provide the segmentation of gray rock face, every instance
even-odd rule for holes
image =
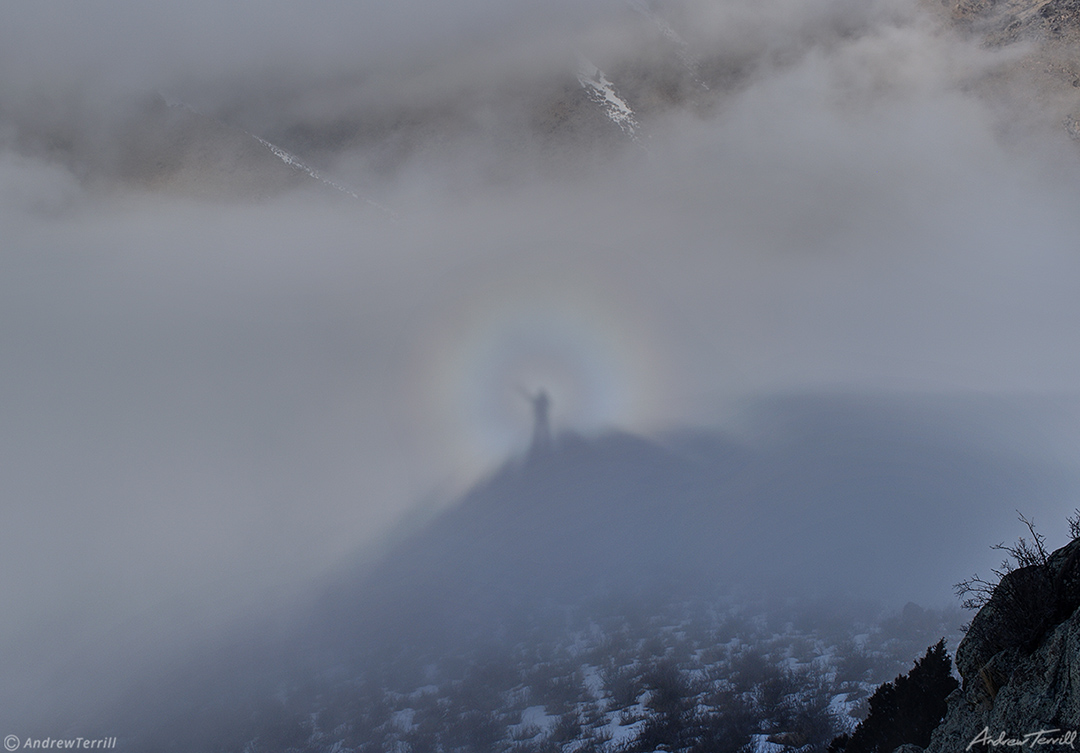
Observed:
[[[1029,566],[1008,573],[1001,579],[990,600],[975,616],[965,638],[957,649],[956,662],[958,670],[965,681],[965,686],[980,675],[995,656],[1006,649],[1029,647],[1043,635],[1055,612],[1052,578],[1043,566]]]
[[[1003,747],[1048,749],[1074,748],[1080,722],[1080,539],[1053,553],[1046,564],[1022,568],[1004,577],[988,603],[980,610],[957,651],[956,663],[964,685],[949,697],[947,714],[933,736],[927,753],[953,753],[957,751],[981,751]]]

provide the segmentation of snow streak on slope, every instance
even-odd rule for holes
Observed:
[[[263,138],[253,133],[241,129],[244,134],[254,139],[269,150],[276,157],[290,167],[303,172],[323,184],[358,201],[362,201],[388,215],[393,219],[397,219],[396,213],[384,206],[370,199],[362,197],[353,190],[326,177],[305,163],[295,155]],[[195,108],[183,102],[172,100],[162,96],[168,107],[184,110],[202,118],[208,117]]]
[[[582,57],[579,61],[577,78],[591,100],[602,108],[607,116],[627,135],[634,141],[638,141],[638,131],[640,127],[633,110],[623,98],[618,94],[613,85],[594,64]]]
[[[291,167],[302,171],[323,184],[347,195],[356,200],[361,201],[393,217],[395,213],[376,202],[362,197],[350,189],[325,177],[306,164],[293,154],[254,134],[244,131],[250,136],[269,149],[279,159]]]

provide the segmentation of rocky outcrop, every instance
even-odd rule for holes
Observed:
[[[1048,129],[1050,133],[1062,128],[1072,139],[1080,141],[1080,6],[1080,0],[944,0],[954,26],[971,34],[988,48],[1004,48],[1013,45],[1011,61],[977,84],[976,88],[1014,113],[1025,112],[1030,114],[1022,128]]]
[[[1004,576],[987,604],[978,612],[957,651],[956,663],[964,684],[949,697],[947,714],[933,735],[927,753],[948,753],[994,749],[1013,741],[1011,747],[1036,747],[1047,750],[1075,743],[1075,731],[1080,728],[1080,539],[1054,552],[1045,564],[1021,568]]]
[[[951,7],[953,20],[987,35],[987,41],[991,44],[1007,44],[1022,38],[1041,39],[1075,38],[1080,31],[1080,0],[953,0]]]

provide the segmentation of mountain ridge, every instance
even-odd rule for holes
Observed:
[[[804,58],[810,43],[797,35],[790,49],[749,50],[688,41],[675,29],[682,20],[676,6],[631,3],[610,22],[637,41],[633,53],[614,54],[582,45],[533,70],[521,63],[480,76],[440,73],[459,64],[468,70],[481,64],[443,61],[431,71],[402,71],[321,82],[331,100],[312,117],[298,112],[299,103],[314,94],[278,86],[263,91],[239,92],[227,103],[202,109],[167,107],[159,94],[136,96],[113,105],[94,127],[75,132],[66,124],[27,120],[14,111],[15,144],[30,153],[48,153],[87,179],[214,200],[263,199],[300,187],[319,185],[377,201],[370,188],[402,171],[422,164],[428,171],[462,159],[484,180],[505,181],[519,169],[569,171],[600,168],[628,144],[647,146],[650,126],[675,113],[717,115],[728,100],[763,74]],[[953,0],[945,5],[923,4],[922,11],[942,17],[947,28],[978,39],[986,48],[1028,47],[969,84],[992,101],[1018,102],[1024,97],[1036,97],[1041,114],[1035,118],[1073,135],[1080,116],[1075,94],[1080,68],[1073,50],[1080,35],[1080,12],[1070,0]],[[837,40],[857,33],[866,20],[855,15],[833,20]],[[296,171],[279,152],[304,166]]]

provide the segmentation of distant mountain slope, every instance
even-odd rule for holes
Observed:
[[[562,66],[542,65],[535,72],[517,67],[496,75],[451,76],[441,81],[442,68],[476,63],[449,61],[417,71],[381,72],[373,91],[353,80],[308,82],[299,92],[282,86],[235,92],[216,108],[193,108],[151,92],[140,92],[114,102],[88,104],[82,118],[48,119],[35,112],[11,111],[13,142],[23,152],[61,161],[86,180],[185,195],[205,200],[259,200],[294,188],[319,184],[351,193],[359,192],[325,173],[345,152],[358,151],[364,154],[366,179],[378,178],[401,169],[411,161],[431,165],[461,157],[460,150],[475,150],[477,169],[495,174],[507,172],[501,163],[535,162],[539,154],[547,164],[573,165],[581,150],[617,148],[641,135],[634,102],[653,112],[684,101],[682,93],[701,88],[675,52],[683,42],[671,39],[653,21],[625,9],[625,14],[668,55],[660,61],[651,54],[634,61],[627,92],[584,58],[567,49]],[[293,111],[297,99],[305,99],[322,86],[334,105],[316,117]],[[369,74],[357,70],[352,77],[363,82]],[[426,92],[417,99],[414,89]],[[9,114],[0,106],[0,118]]]
[[[530,65],[523,60],[500,61],[498,53],[480,50],[406,70],[356,71],[297,84],[263,82],[242,88],[199,112],[182,107],[167,107],[161,97],[146,92],[115,103],[92,103],[105,112],[54,121],[12,109],[12,142],[22,151],[66,162],[79,177],[215,200],[261,199],[298,186],[338,184],[370,201],[366,188],[418,167],[426,174],[447,167],[454,180],[471,171],[477,179],[499,181],[540,171],[593,171],[626,145],[647,146],[651,127],[673,113],[717,113],[757,79],[797,63],[815,45],[827,46],[868,31],[868,20],[858,13],[842,13],[824,25],[797,32],[783,44],[764,39],[757,45],[705,39],[686,40],[679,32],[693,32],[694,12],[675,4],[633,2],[611,8],[608,32],[633,42],[617,53],[605,44],[554,43]],[[1080,105],[1074,93],[1080,74],[1073,48],[1080,37],[1080,11],[1072,0],[952,0],[943,7],[928,3],[924,9],[995,48],[1022,41],[1030,49],[980,74],[970,86],[1029,118],[1080,134]]]

